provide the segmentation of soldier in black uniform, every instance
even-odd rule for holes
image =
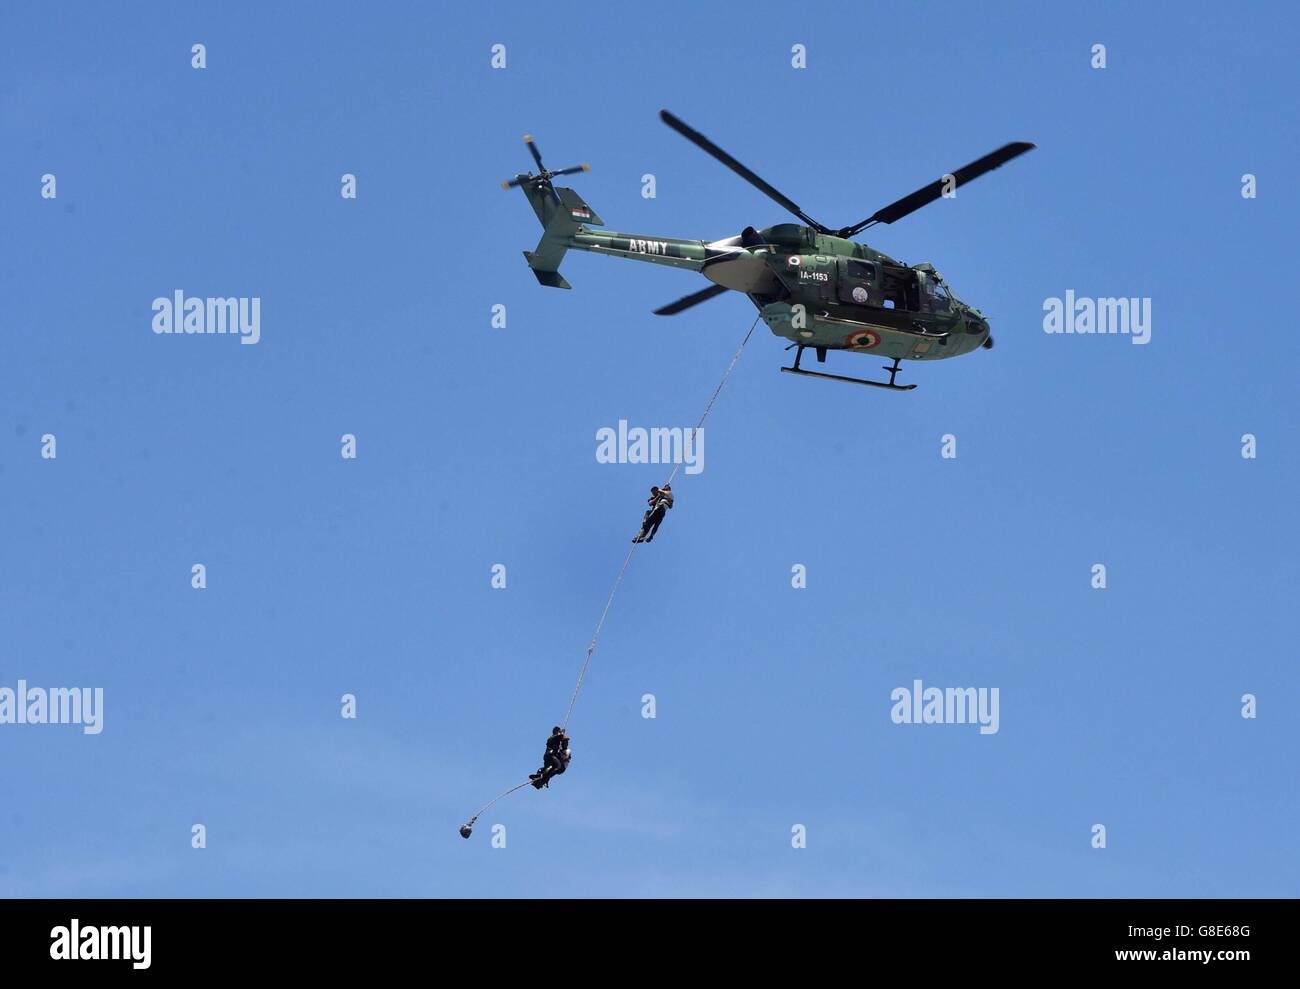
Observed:
[[[571,758],[571,754],[568,747],[570,740],[562,727],[556,725],[546,743],[542,767],[528,778],[537,790],[548,785],[551,778],[564,772]]]
[[[662,489],[656,486],[652,486],[648,503],[650,507],[644,515],[642,529],[632,542],[636,543],[652,541],[668,510],[673,506],[673,496],[670,485],[666,484]]]

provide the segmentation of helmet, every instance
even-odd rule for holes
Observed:
[[[564,729],[560,726],[554,726],[552,730],[552,734],[562,734]]]

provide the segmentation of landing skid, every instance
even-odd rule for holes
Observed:
[[[796,345],[798,349],[792,367],[781,367],[780,372],[804,376],[819,378],[891,390],[904,391],[915,389],[916,384],[897,385],[894,378],[900,369],[900,358],[894,358],[892,366],[882,366],[890,375],[889,382],[881,382],[801,369],[800,362],[805,345]],[[825,348],[817,348],[819,361],[824,360]]]

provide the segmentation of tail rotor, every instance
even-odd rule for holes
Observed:
[[[590,171],[590,165],[585,163],[553,171],[545,168],[538,146],[531,135],[525,135],[523,139],[529,150],[538,168],[538,174],[534,175],[531,171],[501,183],[503,190],[521,186],[543,190],[559,205],[560,199],[551,182],[552,178]]]

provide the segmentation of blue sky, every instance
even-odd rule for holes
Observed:
[[[1035,4],[789,5],[635,7],[319,3],[144,5],[0,13],[0,503],[0,685],[103,686],[104,731],[0,724],[7,794],[0,816],[0,894],[14,896],[1296,896],[1297,738],[1294,367],[1295,115],[1277,112],[1296,90],[1294,13],[1285,5],[1101,4],[1070,12]],[[541,796],[526,790],[490,811],[469,843],[454,830],[475,807],[536,765],[659,467],[597,464],[595,434],[603,426],[693,424],[755,312],[734,294],[665,320],[649,310],[705,285],[697,275],[572,253],[563,265],[572,293],[540,288],[521,259],[540,231],[522,196],[497,185],[530,164],[519,136],[534,133],[551,167],[591,162],[573,184],[614,230],[713,239],[786,220],[779,208],[659,123],[668,106],[829,224],[848,223],[1009,140],[1034,140],[1037,151],[864,240],[911,263],[929,259],[992,323],[998,349],[904,371],[920,388],[902,396],[780,376],[781,344],[760,326],[707,424],[705,471],[676,481],[677,505],[655,543],[633,559],[573,719],[574,768]],[[261,342],[153,335],[151,301],[174,292],[261,298]],[[1044,334],[1042,303],[1065,292],[1152,299],[1152,342]],[[928,685],[999,687],[1001,730],[892,724],[890,692],[918,677]],[[832,371],[871,375],[877,361],[841,354]],[[339,197],[342,173],[358,176],[358,199]],[[341,434],[358,437],[357,460],[339,457]],[[208,588],[190,588],[192,564],[208,566]],[[43,434],[57,435],[57,460],[39,457]],[[358,718],[340,718],[342,694],[357,695]],[[42,174],[57,175],[57,199],[40,198]],[[208,848],[190,849],[192,824],[206,825]],[[1240,196],[1242,174],[1257,175],[1258,199]],[[1242,694],[1258,696],[1258,718],[1241,718]],[[1258,459],[1240,457],[1245,432],[1258,436]],[[807,69],[789,67],[793,44],[807,45]],[[1096,562],[1109,568],[1104,592],[1088,584]],[[207,45],[207,69],[189,67],[195,42]],[[490,588],[494,563],[507,565],[508,588]],[[808,588],[790,588],[793,564],[807,566]]]

